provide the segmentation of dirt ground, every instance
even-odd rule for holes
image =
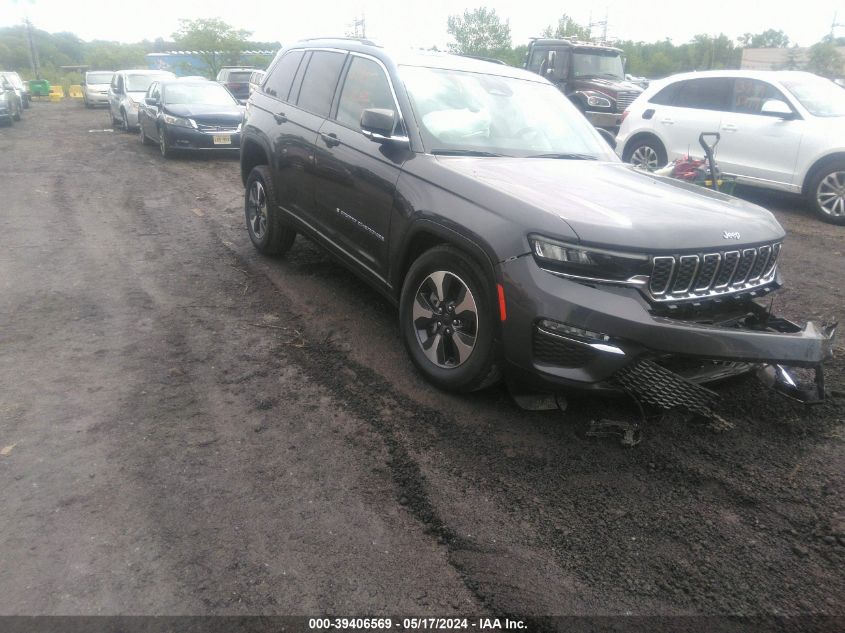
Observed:
[[[382,298],[302,237],[283,260],[257,256],[245,231],[237,158],[164,158],[133,135],[111,130],[107,113],[67,102],[34,104],[20,124],[0,135],[0,614],[514,614],[845,614],[845,399],[809,408],[784,400],[748,378],[718,387],[731,429],[718,431],[674,413],[648,423],[642,444],[634,449],[582,436],[588,419],[632,415],[626,403],[573,398],[568,412],[523,412],[502,387],[466,397],[444,394],[426,384],[415,372],[400,344],[395,311]],[[776,295],[775,310],[792,319],[845,319],[845,228],[820,223],[796,200],[780,196],[744,193],[774,211],[789,233],[780,264],[788,287]],[[845,392],[845,355],[840,338],[838,357],[828,368],[828,385],[838,394]]]

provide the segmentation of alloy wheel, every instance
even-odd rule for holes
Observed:
[[[250,187],[247,204],[247,215],[250,228],[256,240],[261,241],[267,230],[267,200],[265,190],[263,185],[259,180],[255,180]]]
[[[632,153],[630,162],[635,166],[643,167],[651,171],[657,169],[659,160],[658,154],[654,148],[648,145],[644,145],[639,147]]]
[[[429,361],[441,368],[455,368],[466,362],[474,350],[478,335],[478,311],[475,300],[467,284],[456,275],[447,271],[437,271],[431,273],[422,281],[415,295],[412,313],[413,325],[418,344]]]
[[[820,209],[826,214],[833,217],[845,217],[845,172],[841,171],[837,171],[829,174],[819,182],[816,194],[817,202]]]

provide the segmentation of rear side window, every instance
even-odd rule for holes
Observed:
[[[298,68],[303,55],[303,51],[293,51],[284,55],[273,68],[264,86],[265,93],[285,101],[287,100],[293,80]]]
[[[331,109],[332,100],[346,55],[345,53],[326,51],[315,51],[312,56],[299,92],[298,106],[319,116],[327,117]]]
[[[343,85],[338,104],[337,121],[353,129],[360,129],[360,118],[364,109],[373,108],[389,109],[395,111],[395,105],[387,78],[379,64],[369,59],[358,57],[353,57]]]
[[[689,80],[682,83],[675,96],[674,103],[675,107],[682,107],[720,111],[730,111],[733,83],[733,79],[727,78],[702,78]]]
[[[660,105],[673,105],[675,97],[679,90],[679,88],[686,82],[675,82],[665,87],[652,97],[648,102]]]

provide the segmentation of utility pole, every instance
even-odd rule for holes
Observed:
[[[30,61],[33,73],[34,73],[37,80],[41,80],[39,69],[39,61],[37,49],[34,42],[32,31],[32,24],[28,17],[25,20],[25,22],[29,47]]]
[[[352,24],[353,30],[353,37],[360,39],[366,39],[366,31],[365,16],[363,12],[360,17],[356,16],[353,20]]]

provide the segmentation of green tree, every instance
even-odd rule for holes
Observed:
[[[447,18],[447,31],[454,38],[455,42],[449,44],[449,50],[456,53],[483,56],[494,57],[508,53],[511,49],[511,40],[510,27],[508,21],[502,22],[494,9],[482,7],[471,10],[465,10],[463,15],[452,15]]]
[[[770,29],[757,34],[746,33],[738,38],[740,45],[745,48],[787,48],[790,44],[790,38],[781,30]]]
[[[219,18],[200,18],[195,20],[181,19],[179,30],[172,35],[177,46],[186,50],[198,51],[198,56],[207,65],[207,74],[214,79],[222,66],[237,63],[241,53],[246,48],[247,40],[251,32],[234,28]]]
[[[542,36],[548,38],[555,38],[574,37],[580,40],[589,40],[591,36],[590,26],[583,26],[579,24],[567,14],[563,14],[559,19],[556,27],[548,26],[542,31]]]
[[[845,71],[843,67],[843,57],[839,54],[834,43],[829,37],[810,47],[809,57],[806,69],[811,72],[830,78],[841,77]]]

